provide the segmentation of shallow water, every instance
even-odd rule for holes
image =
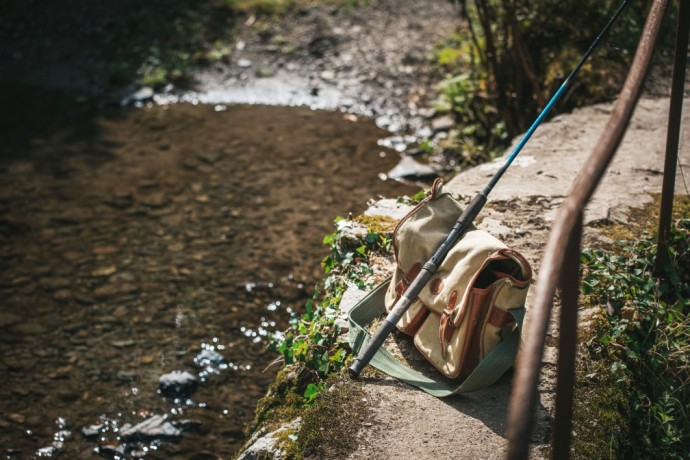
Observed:
[[[362,212],[369,198],[410,194],[417,190],[378,177],[396,165],[399,155],[376,145],[387,134],[368,120],[354,121],[340,113],[291,107],[178,105],[137,109],[98,108],[67,95],[14,87],[0,94],[0,144],[3,152],[0,161],[0,453],[5,458],[61,457],[66,458],[221,458],[229,456],[241,445],[256,402],[274,376],[263,369],[277,357],[264,349],[267,333],[285,328],[291,312],[300,310],[321,273],[319,263],[328,250],[320,243],[336,216]],[[174,394],[160,394],[159,376],[174,371],[189,372],[198,384]],[[140,431],[126,438],[127,427],[165,414],[155,437]]]

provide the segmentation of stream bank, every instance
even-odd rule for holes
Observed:
[[[353,392],[348,407],[353,408],[363,404],[368,411],[356,418],[349,418],[345,409],[331,419],[337,425],[342,425],[341,437],[358,427],[357,435],[349,435],[349,450],[336,458],[361,459],[417,458],[430,460],[442,457],[453,451],[456,458],[481,459],[504,458],[506,453],[505,426],[512,376],[510,372],[491,387],[472,393],[438,399],[368,367],[360,380],[354,381],[342,376],[337,384]],[[555,215],[577,173],[594,146],[613,107],[612,102],[583,108],[557,117],[543,125],[521,155],[522,160],[509,170],[477,220],[477,226],[488,231],[522,253],[532,265],[538,283],[539,262]],[[597,247],[613,243],[602,229],[613,223],[623,225],[660,192],[669,102],[667,98],[644,97],[640,101],[618,153],[586,211],[584,247]],[[550,323],[539,383],[539,398],[532,438],[530,458],[549,458],[550,426],[553,422],[556,369],[559,307],[557,301]],[[466,202],[481,190],[502,160],[498,158],[495,163],[483,165],[460,173],[447,184],[447,188]],[[681,148],[676,181],[676,194],[687,195],[690,175],[690,151]],[[387,345],[414,356],[415,352],[408,338],[397,331]],[[363,297],[366,292],[351,287],[342,298],[341,314]],[[398,219],[410,209],[394,201],[383,207],[375,205],[365,212],[377,216],[383,209],[388,216],[391,205],[399,210]],[[380,275],[391,269],[393,260],[377,258],[375,270]],[[599,308],[580,311],[579,322],[587,326],[591,317],[600,314]],[[302,434],[298,420],[292,419],[291,433],[298,443]],[[683,126],[690,122],[690,99],[686,99]],[[690,143],[690,130],[683,129],[681,145]],[[534,294],[534,284],[528,296],[528,308]],[[276,458],[282,458],[280,451],[269,451]],[[305,458],[320,458],[311,451]],[[307,410],[305,417],[319,417]],[[329,401],[329,391],[320,396]],[[525,189],[525,183],[534,184],[530,190]],[[322,443],[328,444],[328,438],[321,438]]]

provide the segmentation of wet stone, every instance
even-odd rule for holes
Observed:
[[[418,162],[410,157],[404,157],[392,170],[388,172],[388,177],[398,180],[402,179],[411,180],[424,180],[434,178],[438,176],[435,170],[429,166]]]
[[[13,329],[14,331],[20,334],[27,335],[38,335],[43,334],[47,332],[47,328],[41,324],[33,323],[22,323],[14,326]]]
[[[170,201],[169,197],[163,192],[157,192],[149,194],[139,196],[138,199],[139,202],[144,205],[153,208],[160,208],[166,206]]]
[[[219,151],[214,151],[212,152],[206,152],[198,153],[197,156],[199,159],[208,164],[214,164],[218,162],[223,156],[223,152]]]
[[[57,291],[56,291],[54,295],[53,296],[54,300],[59,301],[66,301],[71,300],[73,296],[71,291],[67,289],[61,289]]]
[[[143,365],[147,365],[151,364],[156,360],[156,356],[152,355],[145,355],[141,357],[140,363]]]
[[[188,397],[196,390],[198,383],[198,378],[194,375],[187,371],[173,371],[159,377],[159,389],[162,395],[175,398],[181,398]]]
[[[117,371],[116,376],[117,380],[128,382],[138,380],[138,375],[136,372],[132,371]]]
[[[162,439],[179,438],[182,434],[182,430],[178,428],[167,420],[167,415],[155,415],[134,426],[130,424],[125,424],[121,427],[120,434],[121,439],[126,442],[139,440]]]
[[[194,359],[195,364],[202,366],[213,365],[217,366],[221,364],[226,363],[226,359],[219,353],[213,350],[203,349]]]
[[[72,283],[70,279],[66,278],[57,278],[53,277],[51,278],[45,278],[40,282],[43,287],[48,290],[57,290],[70,287]]]
[[[97,452],[103,457],[112,459],[116,459],[124,458],[125,454],[125,446],[121,445],[116,446],[104,445],[106,446],[101,446],[97,448]]]
[[[133,340],[129,339],[126,340],[114,341],[110,343],[116,348],[123,348],[131,346],[137,343]]]
[[[130,283],[123,283],[121,284],[107,284],[102,286],[98,288],[94,291],[95,296],[100,300],[105,300],[113,297],[117,297],[123,295],[136,293],[138,290],[137,286]]]
[[[133,202],[133,197],[131,192],[123,190],[115,190],[113,194],[105,199],[104,202],[108,205],[116,209],[125,209],[131,206]]]
[[[78,331],[87,327],[87,324],[82,322],[78,322],[76,323],[72,323],[62,326],[62,330],[67,333],[70,334],[76,333]]]
[[[21,397],[25,397],[29,395],[30,393],[30,391],[25,387],[20,387],[22,388],[17,388],[12,391],[12,393]]]
[[[65,211],[59,215],[51,217],[51,222],[55,224],[62,225],[74,225],[86,222],[90,220],[93,214],[89,210],[83,209],[71,209],[73,210]]]
[[[88,426],[82,427],[81,431],[82,435],[83,436],[88,439],[97,437],[101,432],[101,430],[106,426],[102,424],[95,424]]]
[[[93,254],[98,255],[110,255],[115,254],[119,252],[119,247],[111,245],[105,245],[101,246],[95,246],[92,250]]]
[[[91,276],[94,277],[107,277],[113,274],[117,271],[117,267],[113,266],[109,266],[107,267],[102,267],[95,269],[91,272]]]
[[[56,396],[61,400],[66,402],[70,402],[75,401],[79,399],[80,395],[78,391],[71,388],[59,388],[56,393]]]
[[[446,115],[439,117],[432,120],[431,124],[434,132],[447,131],[453,128],[455,124],[454,118],[449,115]]]
[[[126,106],[133,103],[142,103],[148,101],[152,99],[155,93],[152,87],[144,86],[133,92],[125,97],[121,101],[121,105]]]
[[[20,317],[11,313],[5,312],[0,312],[0,328],[7,327],[20,321],[22,321]]]
[[[26,418],[24,415],[16,413],[12,413],[7,416],[12,422],[19,424],[23,424],[25,422]]]

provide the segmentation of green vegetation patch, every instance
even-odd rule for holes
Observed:
[[[281,354],[286,364],[301,363],[322,379],[343,369],[349,356],[349,348],[336,323],[340,301],[348,286],[354,285],[362,289],[372,288],[367,280],[374,273],[368,263],[371,254],[377,251],[390,251],[391,239],[389,233],[378,233],[370,229],[353,245],[353,241],[341,238],[344,227],[338,224],[346,222],[341,218],[336,218],[336,232],[324,237],[324,243],[330,248],[330,254],[322,262],[326,277],[316,288],[313,298],[305,306],[305,313],[301,315],[294,315],[290,322],[290,327],[283,333],[273,335],[269,341],[269,349]],[[392,224],[385,219],[362,219],[378,230]]]
[[[593,0],[541,1],[513,0],[468,0],[455,2],[461,25],[455,34],[440,43],[434,55],[434,62],[443,79],[438,87],[439,96],[435,104],[435,110],[453,115],[457,125],[450,138],[437,147],[445,156],[451,158],[461,167],[487,161],[501,152],[513,137],[525,132],[569,74],[611,17],[618,4]],[[621,87],[642,31],[648,7],[644,2],[632,2],[611,29],[601,44],[582,68],[571,86],[554,108],[555,113],[611,99],[617,94]],[[671,49],[674,36],[676,1],[671,1],[660,37],[660,45]]]
[[[653,273],[657,242],[652,234],[657,222],[646,217],[634,227],[642,237],[622,239],[606,250],[586,249],[582,255],[584,274],[582,289],[584,306],[601,306],[606,312],[584,336],[581,353],[584,362],[579,366],[575,402],[575,424],[574,453],[582,458],[591,458],[590,453],[598,458],[688,458],[690,452],[690,199],[684,197],[677,199],[669,251],[669,262],[658,278]],[[619,231],[627,235],[631,228]]]
[[[306,400],[304,396],[307,387],[314,379],[313,375],[305,371],[303,367],[296,365],[285,367],[279,371],[274,382],[270,387],[266,395],[257,404],[255,411],[255,418],[252,424],[248,427],[248,431],[252,432],[261,427],[265,427],[269,431],[276,429],[283,423],[294,419],[299,416]]]
[[[342,458],[352,447],[352,440],[359,426],[366,407],[360,390],[346,383],[345,368],[350,360],[350,348],[337,323],[340,300],[350,284],[365,289],[373,287],[368,280],[373,273],[368,261],[374,253],[389,252],[391,248],[391,233],[396,221],[385,217],[361,216],[354,220],[367,227],[358,239],[342,238],[347,225],[354,224],[339,217],[335,222],[336,231],[323,238],[331,253],[322,262],[326,277],[317,285],[313,298],[306,303],[303,315],[294,314],[286,331],[272,335],[269,339],[268,348],[278,353],[284,365],[265,397],[258,401],[254,423],[249,427],[249,433],[261,428],[272,431],[298,417],[302,417],[302,425],[297,433],[285,431],[280,434],[279,444],[288,459],[300,459],[306,456],[314,458]]]

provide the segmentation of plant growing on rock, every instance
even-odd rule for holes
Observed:
[[[449,0],[456,5],[461,24],[457,33],[437,50],[436,63],[447,75],[438,87],[440,95],[435,108],[452,112],[460,128],[455,138],[461,164],[473,164],[491,157],[501,150],[511,138],[524,131],[563,81],[615,7],[611,2],[586,1],[466,0]],[[606,39],[609,46],[602,46],[582,69],[577,79],[559,104],[558,111],[610,99],[615,96],[625,75],[646,15],[646,6],[640,2],[629,7]]]
[[[690,208],[685,202],[680,218],[673,227],[669,255],[670,262],[658,280],[652,273],[656,251],[655,240],[650,235],[637,240],[621,240],[609,251],[586,249],[582,256],[585,276],[582,287],[585,304],[603,306],[608,312],[607,317],[602,316],[583,346],[585,362],[579,373],[575,413],[576,451],[591,448],[594,453],[616,441],[618,455],[633,458],[686,458],[690,453],[690,408],[687,403],[690,397]],[[598,414],[597,423],[608,426],[608,433],[597,445],[596,436],[587,435],[594,414]],[[598,398],[598,394],[607,394],[606,398]]]
[[[269,341],[269,349],[280,353],[285,364],[300,363],[308,369],[313,370],[318,378],[323,378],[344,368],[349,355],[349,349],[337,323],[339,304],[348,286],[353,284],[362,289],[370,288],[372,283],[368,278],[374,273],[368,263],[372,252],[390,250],[390,235],[370,231],[360,224],[337,217],[335,233],[325,236],[323,242],[330,248],[330,254],[321,262],[327,276],[316,288],[313,298],[306,303],[304,313],[300,315],[294,314],[290,322],[290,327],[283,333],[273,335]],[[322,388],[315,384],[308,388],[307,400],[311,402]]]

